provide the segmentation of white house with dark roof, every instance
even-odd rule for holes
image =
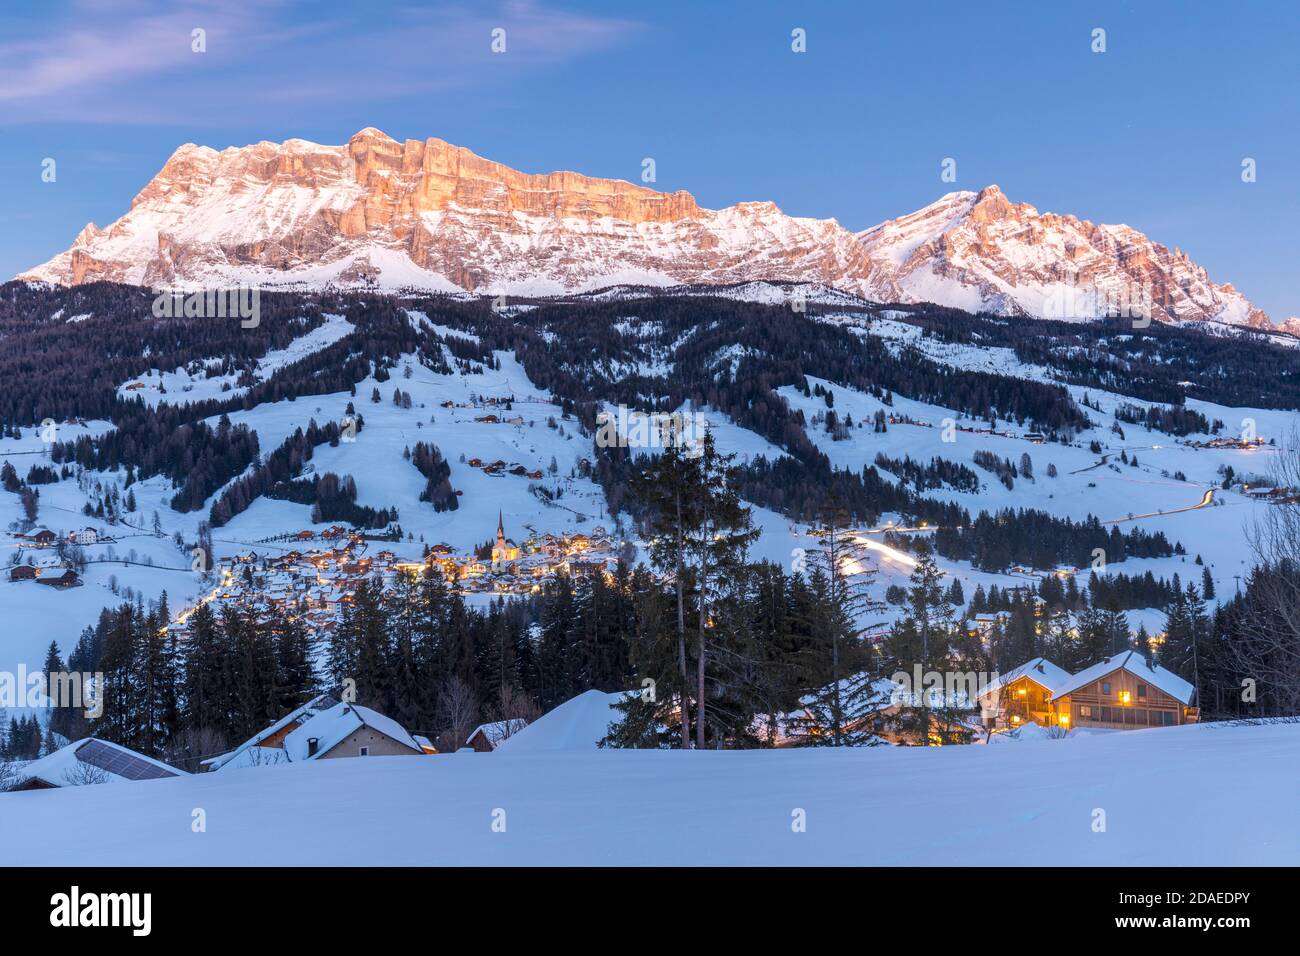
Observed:
[[[369,708],[351,703],[340,703],[315,715],[288,734],[284,740],[284,752],[290,762],[342,757],[410,755],[424,755],[424,750],[408,731],[394,720]]]

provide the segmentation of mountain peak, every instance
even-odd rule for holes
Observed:
[[[394,143],[398,142],[387,134],[380,130],[374,127],[367,127],[360,130],[349,138],[349,143],[376,141]]]
[[[189,143],[177,149],[121,218],[101,230],[88,225],[68,250],[19,278],[66,284],[105,280],[143,285],[346,284],[364,275],[387,287],[549,294],[616,284],[725,284],[758,280],[819,283],[878,301],[928,301],[965,309],[1024,315],[1059,315],[1051,297],[1070,283],[1085,291],[1134,290],[1158,305],[1158,319],[1203,319],[1257,325],[1267,319],[1230,285],[1214,285],[1199,266],[1128,228],[1098,226],[1010,202],[998,185],[948,194],[921,209],[854,235],[835,221],[791,217],[765,199],[716,210],[702,209],[688,191],[668,193],[621,179],[598,179],[574,172],[523,173],[436,138],[399,142],[375,127],[364,127],[339,146],[295,139],[218,150]]]
[[[970,216],[976,221],[988,221],[1016,215],[1017,208],[1003,193],[997,185],[988,185],[976,195],[972,204]]]

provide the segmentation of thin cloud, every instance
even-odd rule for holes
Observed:
[[[259,106],[291,103],[376,101],[515,79],[530,70],[563,63],[617,46],[640,29],[634,21],[576,13],[523,0],[493,4],[440,4],[434,7],[398,9],[378,18],[371,9],[336,11],[321,18],[320,7],[264,2],[224,3],[190,2],[158,15],[138,5],[116,6],[83,0],[62,17],[21,39],[0,42],[0,103],[11,122],[92,121],[127,123],[193,123],[198,115],[216,120],[256,115]],[[506,30],[506,54],[493,54],[489,48],[493,28]],[[191,30],[206,30],[206,53],[191,51]]]

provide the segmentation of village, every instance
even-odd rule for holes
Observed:
[[[388,589],[404,574],[416,576],[438,572],[455,593],[497,596],[537,594],[545,581],[557,575],[612,574],[618,564],[618,546],[601,525],[589,533],[531,534],[520,542],[506,536],[501,514],[490,553],[458,554],[447,544],[431,545],[422,561],[405,560],[388,546],[370,551],[375,542],[359,532],[336,525],[318,533],[304,529],[292,538],[303,544],[319,541],[328,545],[322,548],[295,548],[276,555],[260,555],[254,550],[222,563],[216,570],[217,583],[205,597],[177,617],[170,627],[179,635],[186,635],[193,608],[207,604],[215,611],[229,605],[264,615],[290,613],[321,634],[333,632],[358,585],[367,578]]]

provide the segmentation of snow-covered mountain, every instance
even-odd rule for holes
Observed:
[[[977,192],[955,192],[914,213],[875,226],[857,235],[875,269],[870,277],[886,298],[896,301],[929,301],[976,311],[1071,319],[1107,314],[1140,314],[1168,320],[1208,320],[1263,328],[1270,325],[1268,317],[1229,284],[1218,285],[1180,249],[1171,250],[1126,225],[1095,224],[1066,214],[1040,213],[1028,203],[1012,203],[995,184]]]
[[[330,283],[534,295],[569,293],[623,283],[642,285],[723,284],[763,279],[818,283],[879,301],[922,301],[1005,314],[1077,318],[1130,309],[1164,320],[1209,320],[1264,328],[1268,318],[1230,285],[1217,285],[1181,251],[1167,249],[1127,226],[1100,225],[1010,202],[997,187],[948,194],[923,209],[856,234],[835,221],[787,216],[771,202],[748,202],[718,210],[702,209],[688,192],[664,193],[633,184],[563,172],[540,175],[521,173],[438,139],[397,141],[369,127],[342,146],[324,146],[298,139],[218,150],[189,144],[179,148],[121,218],[103,230],[89,223],[67,251],[17,278],[65,284],[107,280],[158,287],[233,283],[317,287]]]

